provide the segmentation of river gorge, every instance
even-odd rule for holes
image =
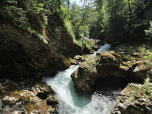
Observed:
[[[71,78],[71,74],[80,66],[77,65],[72,65],[69,69],[57,72],[59,73],[53,77],[44,77],[43,80],[44,81],[55,91],[56,95],[59,100],[57,111],[60,114],[109,114],[116,104],[117,93],[121,90],[117,88],[113,89],[107,88],[99,91],[95,91],[92,95],[86,95],[82,93],[78,92],[74,86],[74,83]],[[97,52],[101,52],[109,50],[110,46],[109,44],[106,44],[102,46],[101,45]],[[96,51],[94,54],[90,55],[90,56],[94,56],[96,55]]]

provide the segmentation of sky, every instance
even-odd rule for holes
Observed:
[[[71,4],[72,2],[76,2],[78,5],[82,6],[83,4],[83,2],[79,2],[84,0],[70,0]],[[87,3],[91,3],[91,0],[90,1],[88,0]]]
[[[79,1],[81,0],[70,0],[70,2],[75,2],[79,5],[81,5],[83,4]]]

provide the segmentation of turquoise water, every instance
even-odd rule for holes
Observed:
[[[57,93],[57,96],[59,100],[59,103],[57,111],[60,114],[110,114],[110,112],[113,108],[115,106],[116,102],[114,99],[116,98],[117,90],[111,90],[97,91],[91,96],[86,96],[88,95],[81,94],[75,89],[74,84],[70,76],[79,66],[77,65],[72,65],[69,69],[62,71],[58,72],[58,74],[52,78],[50,77],[44,77],[43,80],[44,81],[49,85],[50,85],[53,90]],[[103,50],[107,50],[109,45],[107,44],[106,43],[105,47],[100,47],[102,48],[106,48]],[[100,49],[100,51],[104,51],[101,49]]]

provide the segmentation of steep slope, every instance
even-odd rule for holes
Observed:
[[[7,76],[11,77],[22,76],[26,76],[49,75],[54,75],[58,70],[67,69],[70,65],[69,58],[76,54],[82,54],[84,51],[89,53],[90,52],[85,43],[89,44],[89,41],[83,40],[86,43],[80,42],[83,44],[78,45],[77,41],[74,36],[74,35],[70,29],[70,21],[69,23],[64,14],[64,10],[63,6],[59,9],[51,7],[56,4],[51,1],[45,1],[37,0],[39,1],[32,0],[28,1],[26,0],[22,1],[14,0],[7,1],[3,0],[0,5],[1,9],[0,10],[0,72],[1,76]]]

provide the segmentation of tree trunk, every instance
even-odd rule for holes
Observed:
[[[132,17],[131,12],[130,1],[131,0],[128,0],[128,5],[130,14],[129,12],[129,15],[131,19]]]
[[[60,13],[60,9],[61,1],[59,0],[59,11]]]
[[[69,0],[68,1],[68,14],[69,12]]]

